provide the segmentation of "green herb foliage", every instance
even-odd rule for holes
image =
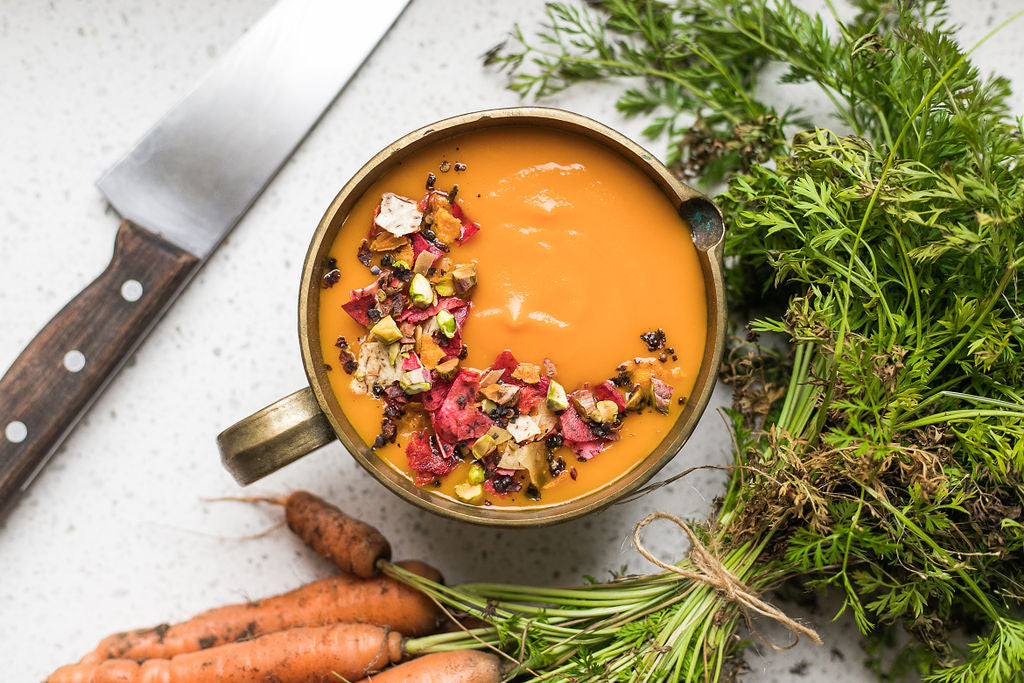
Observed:
[[[841,591],[861,631],[879,640],[893,627],[904,627],[919,643],[907,661],[930,681],[1010,681],[1024,669],[1024,525],[1024,310],[1018,272],[1024,264],[1024,145],[1020,121],[1009,117],[1007,80],[982,77],[958,44],[941,2],[856,1],[853,20],[810,15],[786,0],[696,0],[671,4],[649,0],[597,0],[587,8],[551,3],[545,26],[532,38],[518,30],[486,59],[510,72],[512,89],[541,98],[583,81],[620,76],[631,78],[617,105],[624,114],[650,119],[646,134],[670,142],[669,162],[681,176],[728,182],[717,201],[726,218],[728,275],[732,308],[756,315],[746,339],[733,344],[724,374],[737,390],[732,413],[739,451],[728,495],[705,537],[737,576],[757,588],[788,578]],[[523,644],[517,660],[538,676],[556,679],[716,680],[723,674],[739,612],[717,593],[670,575],[660,574],[580,589],[615,606],[614,618],[585,621],[584,603],[522,587],[485,590],[479,594],[500,602],[502,636]],[[774,108],[761,81],[771,72],[779,83],[815,83],[831,102],[834,118],[812,122],[796,111]],[[507,619],[556,598],[569,600],[531,624],[509,627]],[[791,352],[773,355],[760,348],[758,333],[782,334]],[[473,587],[447,595],[453,604],[472,613]],[[958,649],[949,643],[957,628],[967,633],[970,645]],[[581,646],[567,656],[564,643]]]

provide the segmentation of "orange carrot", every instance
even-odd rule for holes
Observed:
[[[198,652],[180,654],[169,659],[130,660],[120,659],[61,667],[44,683],[243,683],[272,681],[276,683],[338,682],[335,673],[349,680],[363,678],[403,659],[402,636],[390,629],[361,624],[334,624],[329,626],[291,629],[245,642],[227,644]]]
[[[363,680],[358,683],[501,683],[503,676],[502,666],[496,655],[473,650],[460,650],[425,655],[381,672]]]
[[[377,560],[388,560],[391,556],[391,548],[385,537],[374,527],[347,515],[335,506],[314,495],[304,491],[295,491],[285,501],[286,520],[290,529],[319,554],[335,563],[343,571],[367,578],[374,576],[378,573]]]
[[[389,627],[407,636],[425,635],[436,631],[441,621],[441,611],[433,601],[424,594],[389,577],[361,579],[344,573],[313,582],[290,592],[261,600],[208,610],[182,623],[114,634],[103,640],[95,650],[81,659],[82,664],[110,659],[169,658],[181,653],[196,651],[301,626],[318,626],[341,622],[366,623]],[[422,562],[404,561],[397,565],[432,580],[440,576],[436,570]]]

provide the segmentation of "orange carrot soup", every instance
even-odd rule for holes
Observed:
[[[331,386],[349,421],[377,455],[421,487],[469,505],[530,506],[555,504],[584,496],[620,477],[659,445],[674,424],[694,386],[704,351],[707,317],[702,269],[686,223],[651,179],[615,153],[578,134],[509,124],[437,141],[405,159],[372,186],[354,206],[330,248],[319,305],[319,331]]]

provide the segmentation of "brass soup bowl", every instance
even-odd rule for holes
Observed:
[[[599,510],[637,489],[671,460],[689,437],[709,402],[723,352],[726,312],[722,265],[723,222],[720,211],[705,196],[678,180],[648,152],[616,131],[582,116],[561,110],[531,107],[519,107],[476,112],[452,117],[407,134],[378,153],[352,177],[330,204],[311,241],[303,267],[299,303],[299,341],[309,385],[225,430],[218,438],[223,464],[241,484],[247,485],[337,438],[369,473],[404,500],[445,517],[482,525],[505,527],[537,527],[565,521]],[[538,127],[579,134],[620,155],[622,162],[639,168],[678,208],[681,230],[688,225],[698,253],[706,289],[707,325],[704,355],[694,389],[684,409],[662,442],[633,468],[609,484],[578,499],[546,506],[511,508],[465,504],[418,487],[373,452],[349,422],[329,384],[319,337],[318,314],[322,272],[329,249],[353,206],[367,188],[411,154],[440,139],[486,128],[509,125]]]

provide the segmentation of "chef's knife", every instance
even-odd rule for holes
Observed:
[[[409,0],[279,0],[214,67],[211,72],[98,181],[98,187],[124,220],[116,236],[113,257],[105,271],[58,313],[28,345],[0,381],[0,513],[31,483],[74,425],[214,249],[232,229],[404,9]]]

